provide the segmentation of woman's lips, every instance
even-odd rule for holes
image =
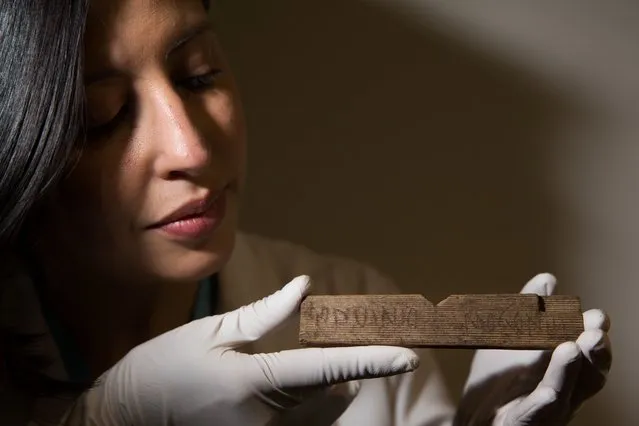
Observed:
[[[212,201],[206,202],[192,203],[184,207],[170,217],[176,218],[164,220],[160,223],[151,227],[173,237],[190,240],[199,239],[208,235],[218,228],[224,218],[226,211],[227,191],[226,189],[219,192]],[[190,210],[194,213],[183,213]]]

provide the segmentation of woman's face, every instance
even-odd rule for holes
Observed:
[[[220,269],[232,251],[237,218],[238,194],[243,180],[245,161],[245,131],[243,117],[235,85],[220,51],[201,0],[93,0],[89,15],[85,44],[86,65],[85,82],[88,104],[88,141],[79,163],[62,187],[51,215],[52,232],[67,257],[81,262],[93,272],[119,280],[145,283],[199,279]]]

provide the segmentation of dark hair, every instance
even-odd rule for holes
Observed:
[[[52,186],[59,181],[82,140],[82,128],[84,124],[83,55],[83,37],[89,0],[30,0],[26,1],[0,1],[0,169],[0,252],[15,240],[27,216]]]

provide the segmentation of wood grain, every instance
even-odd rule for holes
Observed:
[[[302,346],[323,347],[369,345],[391,345],[408,347],[522,349],[553,349],[562,342],[575,340],[584,330],[580,299],[572,296],[539,296],[532,294],[480,294],[476,295],[452,295],[435,306],[421,295],[310,295],[301,303],[299,340]]]

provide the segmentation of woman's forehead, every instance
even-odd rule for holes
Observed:
[[[121,65],[125,62],[148,55],[160,54],[190,32],[195,31],[208,22],[208,16],[201,0],[94,0],[88,17],[85,41],[85,47],[88,69],[106,63]]]
[[[144,12],[151,13],[165,9],[177,9],[188,8],[196,5],[201,8],[208,9],[208,2],[201,0],[91,0],[90,4],[89,15],[100,18],[98,17],[114,14],[128,14],[133,15]]]

